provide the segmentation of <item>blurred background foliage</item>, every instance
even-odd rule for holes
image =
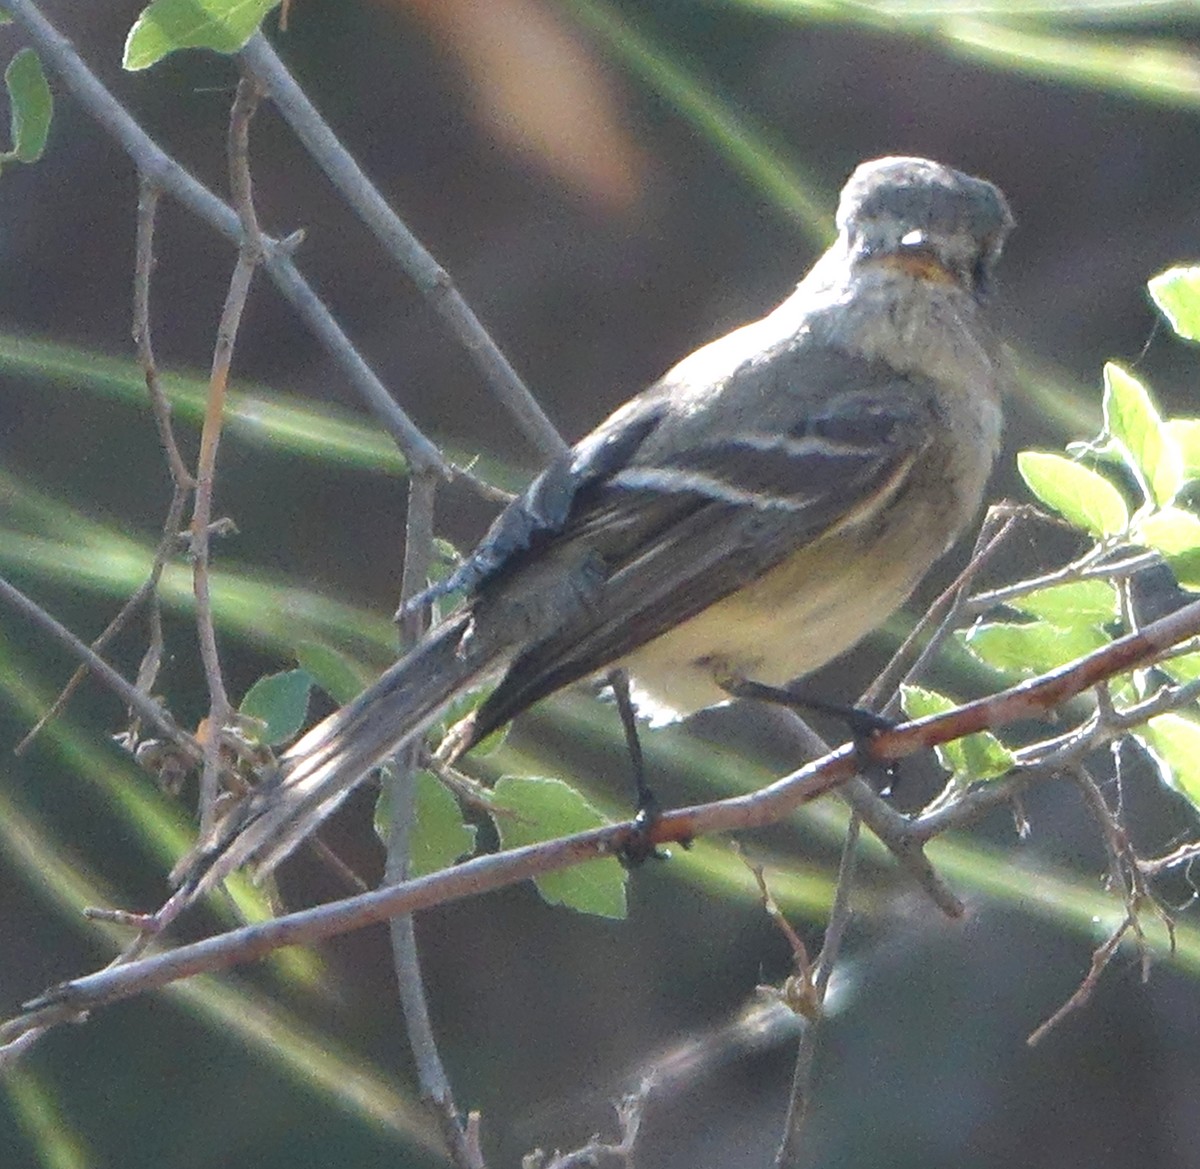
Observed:
[[[1196,353],[1156,329],[1144,281],[1200,250],[1200,18],[1193,3],[804,3],[799,0],[293,0],[289,32],[272,39],[344,141],[454,278],[565,434],[573,439],[693,346],[769,308],[791,289],[828,236],[836,190],[857,161],[884,153],[923,153],[999,183],[1020,221],[1002,267],[1001,306],[1023,370],[994,496],[1019,493],[1010,452],[1094,433],[1103,360],[1133,363],[1173,415],[1195,415]],[[1031,1051],[1023,1038],[1074,989],[1118,908],[1101,893],[1104,852],[1073,788],[1031,793],[1027,840],[1002,815],[930,853],[973,907],[965,924],[948,924],[869,846],[857,922],[822,1054],[812,1131],[814,1165],[1196,1165],[1197,952],[1185,883],[1167,891],[1181,910],[1181,949],[1142,986],[1133,954],[1111,968],[1092,1004]],[[380,930],[114,1009],[47,1039],[11,1083],[0,1125],[0,1165],[433,1165],[440,1159],[413,1096],[385,938]],[[419,919],[434,1014],[461,1103],[481,1109],[493,1164],[514,1164],[533,1145],[570,1147],[610,1124],[609,1104],[644,1061],[734,1017],[757,982],[782,978],[789,957],[740,864],[712,843],[634,876],[627,922],[580,918],[519,889]],[[170,490],[129,344],[135,181],[130,164],[51,78],[59,102],[45,158],[0,175],[0,568],[85,638],[98,632],[145,572]],[[235,359],[237,398],[222,454],[216,504],[240,529],[218,545],[218,611],[231,693],[292,662],[299,642],[332,644],[372,668],[389,660],[404,516],[404,469],[333,366],[265,280],[256,285]],[[107,741],[122,715],[110,696],[89,687],[28,755],[0,757],[0,988],[6,1012],[47,984],[103,963],[112,941],[77,916],[81,904],[156,905],[189,826],[186,806],[162,794]],[[259,216],[275,234],[306,228],[300,264],[417,422],[498,481],[517,486],[537,462],[428,311],[265,106],[251,132]],[[120,70],[122,42],[141,5],[58,0],[43,7],[148,130],[211,187],[224,191],[224,126],[236,73],[214,54],[184,53],[134,75]],[[641,1162],[654,1166],[767,1165],[780,1128],[791,1051],[787,1043],[723,1057],[650,1107]],[[179,433],[194,452],[196,371],[206,368],[233,254],[169,201],[162,212],[152,307],[159,362],[174,370]],[[671,803],[758,783],[794,762],[757,712],[715,712],[647,739],[660,794]],[[490,769],[570,776],[613,811],[624,797],[625,767],[611,710],[571,694],[525,718]],[[818,939],[843,815],[831,800],[746,846],[772,861],[772,888],[796,921]],[[44,636],[0,611],[0,741],[15,744],[74,666]],[[1127,821],[1148,852],[1195,832],[1194,819],[1132,750],[1118,759]],[[182,722],[195,724],[205,707],[182,563],[165,576],[170,657],[159,687]],[[330,840],[370,878],[380,866],[364,792],[331,827]],[[830,696],[853,697],[888,653],[882,636],[821,675]],[[461,546],[490,518],[474,495],[453,486],[440,496],[439,527]],[[290,905],[344,891],[301,859],[280,880]],[[1012,578],[1067,547],[1024,547],[1002,571]],[[131,675],[144,643],[138,628],[111,655]],[[898,800],[917,805],[936,778],[915,768]],[[927,599],[955,568],[948,562],[916,599]],[[231,919],[220,905],[190,932]],[[242,912],[266,912],[243,885]]]

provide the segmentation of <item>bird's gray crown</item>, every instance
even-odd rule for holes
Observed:
[[[860,164],[842,190],[836,222],[854,257],[871,258],[921,250],[932,256],[977,292],[982,290],[1014,221],[1005,197],[994,185],[937,163],[917,157],[887,157]]]

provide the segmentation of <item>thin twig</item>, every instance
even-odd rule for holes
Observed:
[[[180,452],[173,430],[171,405],[162,387],[152,342],[152,319],[150,307],[150,295],[155,264],[154,239],[157,206],[162,193],[160,187],[146,177],[140,176],[138,199],[132,335],[146,384],[159,437],[176,491],[186,491],[194,488],[194,481]]]
[[[812,970],[806,975],[815,1008],[806,1015],[807,1025],[800,1031],[782,1136],[773,1161],[777,1169],[794,1169],[808,1161],[804,1140],[812,1091],[815,1060],[823,1019],[823,1004],[852,914],[851,904],[862,819],[857,813],[852,813],[841,853],[833,903],[830,912],[821,949]]]
[[[782,1169],[791,1169],[801,1161],[802,1132],[806,1121],[817,1032],[821,1020],[824,986],[818,983],[804,943],[780,909],[770,891],[761,865],[752,865],[751,870],[758,886],[764,909],[787,940],[792,953],[792,974],[785,980],[782,990],[772,987],[758,989],[782,1003],[806,1021],[800,1032],[784,1126],[784,1132],[774,1163]],[[853,816],[846,842],[850,847],[843,850],[843,872],[839,874],[838,891],[830,921],[841,917],[836,905],[840,899],[843,914],[849,899],[840,897],[843,888],[848,892],[850,884],[846,862],[858,840],[858,818]],[[830,934],[827,929],[824,951],[829,949]],[[828,959],[832,966],[832,952]]]
[[[1128,913],[1121,923],[1099,947],[1094,951],[1089,971],[1073,994],[1048,1018],[1029,1035],[1026,1041],[1029,1046],[1035,1046],[1069,1014],[1085,1006],[1094,992],[1104,971],[1113,959],[1126,935],[1137,928],[1136,918]]]
[[[906,832],[912,843],[923,843],[952,829],[972,824],[995,807],[1009,804],[1028,785],[1039,780],[1059,775],[1065,769],[1076,765],[1090,752],[1160,714],[1184,708],[1200,698],[1200,680],[1185,686],[1166,686],[1146,700],[1122,711],[1114,711],[1102,721],[1095,715],[1082,726],[1052,739],[1014,751],[1018,767],[1007,776],[978,785],[959,796],[954,802],[906,822]],[[1113,670],[1112,677],[1144,663]],[[1158,661],[1167,651],[1152,656],[1151,661]]]
[[[439,1053],[428,1005],[412,914],[391,918],[389,928],[399,997],[422,1096],[438,1122],[453,1164],[460,1169],[485,1169],[478,1138],[470,1138],[471,1124],[463,1119],[455,1102],[452,1086]],[[383,773],[390,797],[390,815],[384,880],[387,885],[401,883],[408,877],[411,831],[414,816],[415,774],[423,747],[417,742],[402,750]],[[431,475],[413,475],[410,482],[400,603],[424,589],[432,557],[434,504],[437,482]],[[424,631],[424,614],[417,610],[403,617],[402,640],[406,646],[415,643]]]
[[[269,96],[323,171],[396,262],[400,264],[486,377],[489,385],[534,447],[549,460],[566,450],[566,444],[526,386],[455,287],[450,277],[395,213],[318,112],[262,34],[258,32],[240,52],[238,60]]]
[[[959,623],[966,609],[968,591],[972,583],[994,558],[1017,529],[1018,522],[1026,515],[1025,510],[1006,505],[999,505],[989,510],[972,555],[967,564],[951,583],[936,599],[902,643],[884,669],[860,699],[858,703],[868,709],[889,713],[895,709],[901,683],[920,677]],[[919,653],[914,653],[915,647],[924,642]],[[927,632],[935,626],[934,633]]]
[[[161,646],[161,619],[157,604],[157,587],[166,563],[180,548],[181,526],[187,500],[194,483],[180,453],[171,424],[171,408],[160,383],[151,341],[150,290],[154,259],[153,243],[156,212],[160,194],[157,187],[143,179],[140,185],[137,214],[133,308],[133,335],[173,487],[172,497],[147,577],[90,646],[99,655],[146,602],[150,601],[151,644],[140,670],[136,688],[148,695],[156,677],[155,648]],[[80,665],[49,708],[14,749],[17,756],[24,753],[46,725],[60,714],[87,674],[87,668]]]
[[[1126,556],[1124,548],[1114,550],[1097,544],[1082,556],[1066,565],[1045,574],[973,596],[964,606],[964,613],[969,616],[975,616],[1001,605],[1053,586],[1084,580],[1100,579],[1108,581],[1123,579],[1162,562],[1160,553],[1146,552]],[[1115,562],[1106,562],[1105,558],[1115,552],[1125,558]]]
[[[645,1076],[635,1090],[625,1095],[616,1106],[617,1118],[621,1135],[619,1143],[604,1142],[597,1133],[586,1144],[577,1149],[564,1153],[556,1151],[547,1162],[544,1151],[537,1149],[522,1158],[522,1169],[580,1169],[597,1166],[605,1159],[612,1159],[627,1166],[632,1166],[636,1142],[649,1098],[659,1086],[653,1076]]]
[[[1138,867],[1147,877],[1153,877],[1174,868],[1190,864],[1200,857],[1200,842],[1194,841],[1189,841],[1161,857],[1142,859],[1138,859]]]
[[[240,81],[230,115],[228,154],[231,189],[243,233],[217,331],[205,413],[200,440],[190,538],[198,639],[210,702],[199,802],[201,836],[211,832],[216,816],[224,735],[232,710],[222,674],[209,586],[209,540],[212,523],[212,495],[230,371],[238,331],[256,268],[262,260],[261,237],[253,204],[249,159],[249,127],[260,96],[252,81]]]
[[[133,161],[142,177],[172,196],[240,248],[244,232],[237,213],[205,187],[154,142],[103,85],[65,37],[43,16],[34,0],[5,0],[5,8],[37,49],[44,63],[57,72],[88,113],[110,134]],[[414,470],[428,470],[450,479],[452,472],[437,446],[420,431],[393,398],[297,268],[292,258],[296,240],[281,241],[265,235],[260,237],[268,274],[358,391],[383,427],[404,453]]]
[[[97,679],[118,695],[125,704],[139,713],[141,717],[154,726],[192,759],[199,760],[202,756],[202,749],[194,738],[179,727],[165,710],[151,698],[138,690],[84,642],[8,581],[0,576],[0,597],[68,648]]]
[[[922,850],[922,842],[916,839],[911,829],[911,821],[878,795],[869,783],[858,775],[838,787],[838,794],[889,851],[900,866],[942,912],[955,920],[965,914],[964,904],[936,872]],[[779,706],[769,706],[768,711],[796,741],[806,758],[819,758],[829,753],[830,747],[795,711]]]

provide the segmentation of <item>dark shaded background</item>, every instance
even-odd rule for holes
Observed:
[[[568,438],[577,436],[693,346],[773,306],[814,258],[814,245],[666,104],[624,73],[549,0],[353,4],[300,0],[282,50],[307,90],[400,213],[441,260]],[[1003,265],[1003,308],[1018,346],[1093,387],[1107,357],[1137,362],[1172,413],[1194,413],[1195,352],[1153,331],[1144,280],[1199,249],[1200,118],[1195,113],[984,68],[897,35],[778,20],[729,7],[633,0],[622,6],[762,127],[830,198],[857,161],[884,153],[925,154],[998,182],[1020,221]],[[832,1166],[1200,1166],[1196,985],[1163,969],[1143,988],[1133,959],[1116,963],[1092,1005],[1032,1052],[1023,1038],[1076,987],[1091,946],[1015,910],[978,903],[966,925],[949,926],[896,879],[891,909],[860,926],[850,948],[850,981],[821,1049],[811,1163]],[[580,920],[519,889],[421,919],[435,1017],[462,1102],[481,1109],[496,1166],[537,1145],[570,1147],[609,1123],[608,1102],[647,1055],[730,1017],[760,980],[783,976],[787,950],[758,909],[716,902],[656,871],[636,875],[628,923]],[[35,1060],[100,1162],[133,1166],[409,1165],[426,1161],[364,1130],[162,1002],[134,1002],[51,1037]],[[434,434],[535,467],[536,460],[419,299],[264,107],[253,130],[259,216],[271,232],[307,228],[302,267],[406,408]],[[58,87],[60,102],[47,158],[0,178],[0,327],[127,355],[135,183],[129,162]],[[218,505],[240,525],[236,555],[386,613],[396,597],[405,485],[261,455],[231,442],[223,449]],[[156,532],[167,491],[151,430],[99,397],[0,380],[0,442],[6,467],[138,532]],[[139,75],[121,74],[120,43],[140,4],[55,3],[45,8],[162,145],[222,192],[224,128],[234,73],[226,60],[186,54]],[[787,1097],[789,1050],[727,1063],[650,1109],[640,1165],[768,1165]],[[205,368],[232,258],[230,250],[169,204],[164,211],[155,286],[157,352],[165,366]],[[352,391],[264,279],[256,287],[236,355],[239,376],[358,409]],[[0,988],[6,1009],[54,980],[92,968],[101,959],[69,925],[48,919],[11,870],[0,885]],[[329,947],[338,996],[320,1021],[365,1055],[408,1072],[381,932]],[[982,829],[1025,861],[1043,857],[1099,877],[1104,862],[1075,796],[1057,789],[1030,800],[1034,839],[1019,846],[1002,819]],[[148,904],[162,895],[162,875],[136,872],[98,809],[62,808],[81,850]],[[1187,824],[1130,759],[1130,815],[1155,842]],[[460,542],[479,534],[488,512],[464,491],[444,495],[440,524]],[[56,770],[40,759],[0,763],[18,790],[53,808]],[[182,653],[167,672],[173,703],[184,718],[201,713],[198,669]],[[1011,411],[1009,449],[1066,438],[1019,400]],[[97,629],[111,611],[57,589],[40,598],[80,631]],[[849,696],[882,660],[870,647],[827,673],[830,692]],[[230,646],[227,665],[234,694],[274,663]],[[29,1147],[0,1112],[0,1164],[31,1165]],[[360,800],[341,831],[372,864]],[[76,717],[103,735],[112,710],[83,700]],[[11,635],[65,672],[41,641],[15,625]],[[994,490],[1016,492],[1009,455]],[[1158,34],[1195,36],[1196,24],[1182,19]],[[6,716],[4,742],[21,730]]]

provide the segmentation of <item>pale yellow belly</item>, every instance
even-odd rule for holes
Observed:
[[[667,721],[728,700],[718,680],[732,675],[778,686],[817,669],[858,642],[900,606],[945,547],[947,535],[943,524],[915,525],[868,550],[859,533],[842,534],[803,551],[748,586],[636,650],[621,662],[631,675],[641,711],[656,722]]]

